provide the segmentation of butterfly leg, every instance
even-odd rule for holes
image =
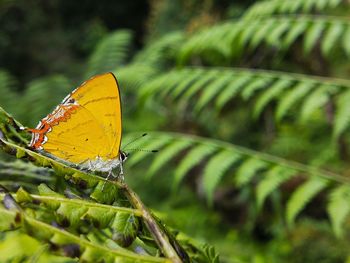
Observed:
[[[118,176],[118,180],[119,178],[123,183],[124,179],[124,175],[123,166],[121,162],[120,164],[120,171]]]
[[[102,192],[104,189],[105,185],[110,178],[110,177],[114,177],[114,175],[111,169],[108,173],[107,177],[106,177],[102,187]]]

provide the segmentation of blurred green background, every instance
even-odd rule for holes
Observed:
[[[111,71],[117,76],[121,87],[123,110],[124,143],[137,134],[149,132],[150,136],[134,144],[132,148],[159,149],[159,153],[132,152],[126,166],[126,180],[149,206],[170,226],[183,232],[195,239],[215,246],[222,262],[350,262],[350,187],[349,152],[350,96],[350,16],[349,2],[344,0],[268,0],[264,1],[194,0],[122,0],[116,1],[0,0],[0,105],[26,126],[32,127],[80,83],[95,74]]]

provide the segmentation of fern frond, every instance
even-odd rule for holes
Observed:
[[[161,154],[158,154],[154,159],[154,160],[147,173],[147,178],[151,178],[156,173],[168,162],[172,160],[179,152],[181,152],[187,148],[191,145],[191,141],[178,141],[173,143],[168,147],[162,150]]]
[[[312,113],[316,111],[318,109],[323,107],[327,102],[331,101],[330,97],[336,93],[338,87],[329,85],[324,85],[326,86],[321,86],[315,90],[309,95],[307,97],[303,103],[301,110],[300,119],[305,122],[306,121],[310,119]]]
[[[9,225],[20,227],[39,240],[45,240],[57,245],[58,247],[73,244],[77,244],[83,252],[79,257],[82,261],[94,261],[102,256],[106,262],[115,262],[115,260],[119,260],[122,262],[133,262],[136,260],[142,262],[167,262],[167,260],[160,258],[140,255],[121,248],[117,250],[111,249],[89,241],[69,232],[38,220],[24,213],[8,210],[0,206],[1,222],[2,225],[8,224]],[[2,226],[2,230],[8,230],[12,228],[6,229]]]
[[[150,97],[154,97],[160,101],[166,100],[180,101],[187,105],[193,105],[194,113],[199,114],[202,109],[215,105],[215,110],[219,111],[232,99],[241,97],[245,100],[251,100],[255,99],[252,114],[253,118],[257,118],[269,104],[276,104],[275,111],[276,120],[281,121],[291,110],[300,109],[299,119],[304,122],[313,118],[313,114],[321,109],[335,98],[339,97],[338,103],[336,109],[336,118],[334,123],[335,135],[337,138],[350,124],[346,121],[346,115],[349,106],[346,102],[348,98],[347,93],[350,86],[350,81],[345,79],[326,78],[322,77],[282,72],[247,69],[231,68],[219,68],[189,67],[162,74],[149,81],[141,88],[139,93],[143,101]]]
[[[204,171],[202,181],[204,190],[206,194],[209,204],[212,204],[213,200],[213,196],[214,192],[225,173],[234,163],[240,160],[240,156],[229,151],[223,151],[216,153],[214,157],[210,159]]]
[[[130,90],[136,90],[142,86],[143,84],[148,82],[148,81],[153,79],[159,72],[155,67],[151,67],[147,65],[141,64],[128,64],[128,65],[124,67],[120,67],[112,71],[118,80],[119,85],[127,92]]]
[[[18,109],[16,101],[17,101],[17,96],[18,96],[15,91],[16,83],[15,79],[7,72],[3,70],[0,69],[0,94],[2,94],[0,97],[0,104],[1,106],[10,110],[15,113],[18,113]]]
[[[37,125],[32,120],[36,120],[36,122],[48,114],[52,110],[53,106],[59,104],[61,99],[65,97],[71,90],[73,85],[71,83],[67,78],[61,75],[54,75],[46,77],[39,78],[29,83],[24,95],[23,102],[24,106],[20,108],[24,111],[19,114],[23,120],[31,120],[32,123],[25,123],[32,126]],[[31,106],[35,104],[35,107]]]
[[[337,98],[337,109],[335,117],[333,135],[334,138],[338,138],[346,129],[349,126],[350,122],[350,111],[349,107],[350,95],[350,91],[347,91]]]
[[[241,187],[251,182],[253,177],[259,172],[268,168],[269,165],[270,164],[257,158],[251,157],[244,161],[240,166],[237,171],[235,175],[235,184],[239,187]]]
[[[293,82],[292,80],[284,79],[278,79],[267,90],[267,91],[261,94],[258,98],[254,107],[254,111],[253,116],[256,118],[260,115],[263,110],[271,101],[277,97],[284,91],[288,88],[292,87],[293,86]]]
[[[184,36],[182,32],[173,32],[165,35],[159,39],[155,41],[147,43],[145,48],[144,48],[133,58],[132,63],[137,64],[145,64],[149,66],[154,66],[159,67],[160,63],[164,62],[168,60],[173,60],[177,49],[184,39]]]
[[[330,182],[322,178],[316,177],[311,177],[310,179],[300,186],[294,191],[292,195],[287,202],[286,215],[287,225],[293,226],[295,219],[297,216],[307,204],[311,200],[319,193],[328,186],[329,183]]]
[[[290,15],[291,16],[273,17],[264,17],[253,19],[243,19],[214,26],[208,29],[195,33],[184,43],[179,52],[178,57],[180,63],[184,64],[192,57],[199,56],[204,59],[208,58],[207,54],[215,53],[227,59],[236,58],[254,49],[260,45],[264,44],[268,47],[272,47],[276,50],[288,50],[292,44],[296,42],[299,37],[303,37],[304,46],[304,50],[307,55],[320,41],[322,53],[327,57],[334,48],[341,50],[348,54],[349,44],[344,40],[345,33],[349,31],[350,23],[347,19],[342,18],[322,16]]]
[[[316,11],[320,11],[327,10],[331,8],[334,8],[342,4],[343,0],[321,0],[323,1],[315,0],[287,0],[283,1],[275,0],[268,0],[264,1],[258,2],[251,6],[244,14],[244,18],[251,19],[264,16],[269,16],[279,14],[309,13]]]
[[[217,154],[222,151],[229,152],[234,156],[239,156],[243,168],[237,167],[241,174],[239,177],[244,177],[243,171],[247,171],[247,177],[251,178],[246,181],[242,178],[237,181],[241,185],[245,184],[250,182],[256,172],[264,170],[264,174],[275,168],[277,172],[280,170],[287,175],[291,170],[292,174],[299,174],[316,176],[340,183],[350,183],[350,181],[345,177],[319,169],[315,167],[301,164],[296,162],[288,161],[282,158],[255,151],[225,142],[216,140],[183,134],[163,132],[151,132],[148,139],[150,144],[156,144],[159,140],[164,147],[159,148],[159,156],[163,151],[167,152],[169,148],[174,148],[170,150],[172,158],[167,158],[163,160],[162,165],[169,162],[181,153],[181,161],[175,170],[175,188],[179,184],[185,175],[195,166],[200,165],[206,167]],[[190,147],[185,154],[182,147],[176,147],[172,145],[181,143],[185,145],[190,144]],[[136,161],[140,162],[147,157],[143,155]],[[134,136],[131,134],[125,136],[127,140]],[[127,165],[135,165],[137,162],[133,162]],[[218,184],[223,176],[219,176]],[[219,166],[216,168],[220,169],[218,162],[214,162]],[[252,171],[248,171],[250,167]]]
[[[175,160],[178,165],[174,169],[174,188],[178,187],[179,184],[192,168],[199,166],[203,169],[203,173],[199,187],[204,190],[208,202],[211,203],[216,190],[222,183],[228,174],[233,174],[232,187],[242,188],[248,184],[253,185],[257,184],[255,189],[258,208],[261,208],[268,197],[278,190],[280,185],[287,182],[292,178],[296,176],[306,178],[306,182],[293,191],[287,203],[286,214],[287,221],[289,225],[293,225],[295,219],[305,207],[310,202],[315,198],[317,194],[326,189],[343,184],[342,190],[335,190],[329,205],[328,210],[334,224],[334,229],[339,232],[340,227],[345,217],[350,211],[350,204],[344,215],[339,215],[338,211],[348,199],[343,196],[344,190],[349,191],[350,180],[346,177],[311,166],[298,163],[260,152],[255,151],[242,147],[221,141],[184,134],[161,132],[152,132],[148,138],[153,144],[158,140],[162,141],[163,147],[159,149],[159,154],[150,165],[148,172],[149,176],[154,176],[153,172],[159,171],[162,166]],[[126,138],[132,137],[130,133]],[[161,156],[164,151],[165,157]],[[198,173],[191,175],[198,176]],[[335,194],[340,191],[342,194]],[[143,155],[143,160],[147,157]],[[131,164],[127,162],[127,167]],[[177,159],[181,159],[180,163]],[[230,185],[225,184],[226,187]]]
[[[347,185],[343,185],[333,190],[331,194],[329,203],[327,208],[328,212],[332,225],[333,229],[335,233],[338,237],[341,237],[343,233],[342,228],[342,226],[350,212],[350,202],[349,204],[350,196],[350,187]]]
[[[183,159],[176,170],[174,178],[174,189],[176,189],[179,185],[182,180],[189,171],[195,166],[199,164],[203,160],[210,155],[213,154],[216,149],[210,145],[203,144],[192,148],[189,152]]]
[[[86,79],[94,75],[103,73],[111,71],[115,69],[116,67],[121,66],[125,63],[131,43],[132,35],[130,31],[126,30],[118,30],[113,33],[109,34],[99,42],[95,50],[90,57],[88,63],[86,74]]]
[[[288,181],[291,177],[296,175],[297,171],[291,169],[287,169],[284,167],[278,166],[273,167],[273,168],[266,172],[266,174],[259,183],[256,188],[256,192],[257,206],[260,210],[262,206],[267,197],[277,189],[279,185],[280,185],[284,182]]]

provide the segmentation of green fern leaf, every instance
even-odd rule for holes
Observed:
[[[277,26],[266,35],[266,40],[270,45],[279,47],[281,44],[282,37],[281,36],[290,28],[292,28],[290,21],[281,21],[281,22],[277,24]]]
[[[294,88],[285,95],[283,97],[280,101],[277,108],[276,113],[276,118],[277,120],[281,120],[286,114],[290,108],[300,100],[314,87],[315,83],[304,81],[306,82],[301,82],[297,84]]]
[[[239,187],[241,187],[245,185],[250,182],[255,175],[260,171],[264,170],[268,167],[268,163],[256,158],[250,158],[243,162],[243,163],[236,172],[235,177],[235,184]]]
[[[249,42],[252,37],[258,29],[259,27],[260,29],[260,23],[259,23],[256,21],[252,21],[248,24],[250,25],[246,27],[239,36],[239,42],[241,46],[245,46],[248,45]],[[233,40],[235,38],[234,36]]]
[[[347,28],[342,39],[342,42],[343,48],[348,57],[350,56],[350,28]]]
[[[171,91],[170,96],[176,99],[178,97],[186,90],[187,90],[203,76],[203,72],[201,69],[195,68],[193,68],[195,69],[178,71],[178,77],[180,77],[180,79],[174,81],[175,85],[175,86]]]
[[[73,86],[68,79],[63,76],[59,75],[54,75],[46,77],[39,78],[29,83],[23,98],[24,102],[23,101],[24,106],[20,108],[24,111],[20,113],[21,117],[25,120],[30,120],[32,123],[24,123],[27,125],[32,127],[37,124],[36,122],[48,114],[51,109],[55,106],[53,105],[58,105],[63,98],[71,91]],[[32,107],[32,105],[36,105],[36,107]],[[40,103],[36,102],[40,101]]]
[[[264,23],[262,24],[260,30],[257,31],[252,37],[250,42],[250,46],[253,50],[254,49],[260,45],[263,41],[268,33],[269,32],[275,27],[275,22],[271,20]]]
[[[257,100],[255,104],[253,115],[256,118],[260,115],[262,111],[268,103],[272,100],[277,97],[287,88],[292,86],[293,82],[292,80],[286,79],[279,79],[272,83],[270,87],[264,92],[260,96]]]
[[[248,74],[244,74],[237,76],[237,78],[230,83],[218,96],[216,100],[216,107],[218,110],[220,109],[231,99],[246,85],[251,81],[251,76]]]
[[[311,27],[307,30],[306,35],[304,41],[304,48],[303,46],[304,52],[305,54],[309,54],[312,49],[316,44],[319,40],[324,30],[326,25],[324,22],[320,21],[318,21],[318,22],[311,25]]]
[[[350,212],[350,187],[347,185],[342,185],[337,188],[331,193],[329,203],[327,207],[327,210],[332,224],[333,230],[336,235],[336,236],[341,237],[343,233],[342,226]]]
[[[257,91],[264,88],[270,84],[271,81],[272,83],[272,79],[254,78],[256,79],[251,80],[250,83],[245,86],[242,91],[242,98],[245,100],[247,100]]]
[[[136,141],[134,145],[133,144],[134,149],[139,149],[156,150],[160,149],[170,141],[170,138],[163,136],[165,137],[157,138],[153,139],[155,140],[148,140],[145,142],[140,142],[143,144],[136,144]],[[129,166],[133,166],[135,165],[144,159],[151,154],[151,153],[143,151],[137,151],[139,152],[131,153],[127,163],[128,163]]]
[[[285,50],[288,49],[291,45],[298,37],[304,33],[308,26],[308,25],[307,21],[300,21],[302,22],[297,23],[292,27],[290,29],[287,33],[283,40],[282,45]]]
[[[301,109],[300,120],[303,122],[307,121],[315,110],[322,108],[329,100],[330,96],[330,93],[333,93],[337,88],[338,87],[328,85],[326,86],[324,85],[317,89],[312,92],[305,100],[303,104]]]
[[[154,67],[150,67],[149,65],[137,64],[128,64],[130,65],[124,67],[118,68],[119,69],[113,71],[114,75],[116,76],[121,87],[135,91],[135,90],[139,91],[144,85],[144,83],[148,83],[150,79],[154,79],[159,74],[159,70],[158,69]]]
[[[318,177],[313,177],[309,179],[309,180],[299,187],[297,189],[288,200],[286,210],[286,218],[288,226],[293,226],[296,217],[310,201],[328,185],[329,181]]]
[[[188,100],[197,92],[207,85],[214,79],[215,79],[218,74],[220,74],[220,71],[218,70],[210,70],[208,73],[200,78],[190,87],[185,92],[183,96],[183,98]]]
[[[158,66],[162,63],[165,62],[175,56],[175,50],[179,48],[179,46],[182,42],[184,40],[184,36],[183,32],[173,32],[166,34],[155,41],[146,44],[146,45],[140,52],[136,54],[132,61],[133,64],[145,64],[148,66]]]
[[[323,40],[321,44],[321,48],[322,54],[326,56],[330,54],[331,49],[335,46],[335,43],[339,42],[339,40],[343,34],[344,30],[345,29],[343,24],[339,23],[333,23],[329,25],[323,38]]]
[[[348,128],[350,121],[350,109],[349,105],[350,97],[350,91],[348,91],[341,94],[342,95],[337,98],[337,104],[334,123],[333,138],[337,138]]]
[[[258,184],[256,188],[256,193],[257,203],[258,209],[261,209],[262,205],[263,205],[266,198],[282,183],[286,181],[296,174],[296,170],[287,169],[284,167],[278,166],[276,166],[269,170],[264,177]]]
[[[197,165],[203,160],[210,155],[216,150],[216,148],[211,146],[207,145],[200,144],[200,145],[193,147],[186,155],[177,168],[175,172],[174,182],[173,189],[177,189],[180,183],[185,176],[188,171],[192,168]]]
[[[241,156],[230,151],[225,150],[218,153],[212,158],[210,160],[206,166],[204,172],[202,181],[203,185],[209,204],[212,204],[213,200],[213,196],[215,189],[224,175],[227,170],[236,162],[240,160]]]
[[[146,178],[149,179],[162,167],[168,162],[176,155],[185,149],[189,147],[192,143],[191,141],[187,140],[176,140],[161,150],[160,154],[158,154],[152,163],[147,173]]]
[[[90,77],[94,75],[114,70],[117,66],[121,66],[125,61],[128,54],[128,48],[129,50],[132,35],[130,31],[126,30],[118,30],[113,33],[109,34],[99,42],[95,50],[89,59],[88,63],[88,67],[86,75],[86,78]]]
[[[158,89],[163,86],[166,88],[169,85],[167,85],[169,78],[169,74],[165,74],[157,77],[154,80],[146,82],[144,86],[140,89],[139,93],[139,97],[143,100],[153,95],[158,94]]]
[[[266,1],[257,2],[245,12],[244,18],[250,18],[250,19],[258,17],[266,16],[270,16],[274,14],[291,14],[299,12],[305,13],[309,13],[317,9],[318,11],[325,10],[328,8],[333,8],[341,4],[343,0],[295,0],[291,1],[291,0],[286,1],[274,0],[264,0]]]
[[[195,111],[198,112],[204,107],[211,101],[212,101],[217,94],[226,87],[228,82],[232,79],[232,75],[228,74],[225,71],[225,74],[220,75],[213,81],[206,86],[205,89],[202,94],[195,107]]]
[[[18,97],[14,91],[16,84],[16,82],[12,76],[8,73],[6,71],[0,70],[0,95],[1,93],[0,100],[0,105],[7,110],[12,112],[15,113],[17,112],[17,101],[19,101],[15,98]]]

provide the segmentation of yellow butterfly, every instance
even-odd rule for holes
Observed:
[[[128,156],[120,150],[122,131],[122,121],[120,92],[117,80],[112,73],[107,73],[95,76],[83,83],[66,97],[54,110],[54,111],[41,120],[35,129],[28,129],[32,133],[32,137],[29,147],[36,150],[42,150],[67,162],[75,164],[82,168],[86,168],[93,171],[109,172],[110,175],[113,168],[120,167],[120,176],[123,174],[122,164]]]

